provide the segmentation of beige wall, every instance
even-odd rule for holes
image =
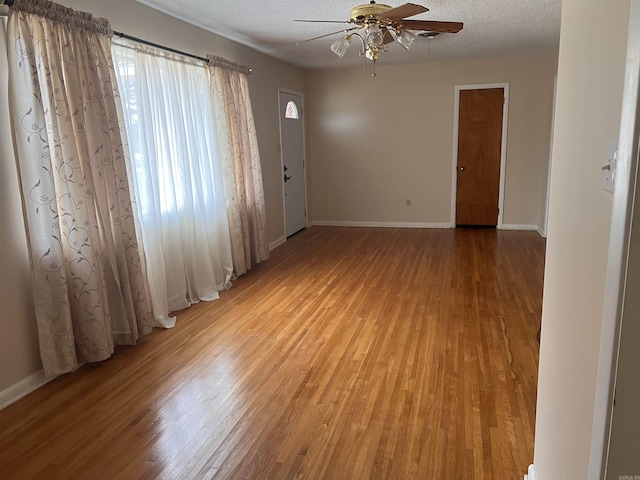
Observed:
[[[588,470],[604,295],[612,196],[602,188],[602,166],[605,162],[607,140],[618,137],[624,72],[629,0],[563,0],[563,6],[551,186],[551,194],[544,292],[535,446],[536,479],[545,480],[588,479]],[[606,36],[593,34],[606,31]]]
[[[250,78],[250,88],[262,163],[267,211],[267,234],[269,243],[284,236],[282,185],[282,173],[279,153],[278,94],[278,86],[305,92],[305,76],[304,71],[236,43],[180,21],[149,8],[133,0],[113,0],[106,2],[90,0],[61,0],[61,4],[110,19],[113,29],[181,50],[202,55],[212,53],[252,67],[255,73]],[[13,156],[7,141],[2,138],[2,174],[0,178],[0,198],[3,206],[0,210],[0,225],[4,226],[0,241],[0,297],[3,313],[3,333],[0,337],[0,392],[41,369],[31,301],[31,290],[23,222]],[[0,68],[0,73],[4,75],[7,68]],[[3,114],[8,110],[0,105]],[[0,121],[0,125],[6,125],[6,121]]]
[[[450,223],[455,85],[510,83],[510,95],[504,214],[504,224],[541,225],[546,187],[551,121],[553,82],[557,61],[556,53],[551,52],[534,56],[384,67],[378,66],[375,79],[363,68],[311,71],[308,76],[308,138],[311,217],[313,221],[348,221],[426,223]],[[405,199],[412,199],[412,207],[405,207]]]

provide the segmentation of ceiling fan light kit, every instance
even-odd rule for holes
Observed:
[[[343,58],[347,51],[351,43],[351,35],[347,35],[339,38],[334,42],[333,42],[330,48],[339,58]]]
[[[399,31],[395,30],[390,30],[391,34],[394,38],[405,50],[409,50],[417,36],[410,31],[405,29],[400,29]]]
[[[343,58],[350,46],[353,35],[361,39],[362,50],[358,53],[374,63],[374,71],[373,76],[375,76],[375,63],[378,59],[379,53],[387,51],[386,45],[396,40],[405,50],[409,50],[417,37],[411,30],[422,31],[419,35],[423,37],[432,38],[442,33],[457,33],[463,28],[463,24],[459,22],[449,22],[414,20],[405,19],[428,11],[426,7],[414,4],[408,3],[395,8],[385,4],[378,4],[373,0],[368,4],[360,5],[352,8],[349,21],[336,23],[349,23],[356,26],[350,28],[311,39],[309,41],[340,33],[347,33],[331,44],[330,48],[338,57]],[[333,22],[307,20],[297,20],[307,22],[335,23]]]

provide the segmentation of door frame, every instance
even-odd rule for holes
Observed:
[[[278,87],[277,101],[278,109],[279,146],[278,148],[280,156],[280,171],[282,198],[283,226],[283,237],[286,242],[287,238],[285,189],[284,180],[284,168],[282,126],[283,111],[281,111],[280,100],[281,93],[299,96],[301,99],[301,108],[300,119],[302,122],[302,137],[303,159],[303,164],[305,195],[304,199],[305,205],[305,225],[307,229],[311,226],[309,221],[308,198],[307,167],[306,166],[307,162],[306,143],[306,125],[304,111],[305,108],[304,93],[294,90],[282,87]]]
[[[588,479],[604,478],[608,467],[610,441],[622,322],[627,314],[624,310],[632,232],[637,234],[639,226],[633,224],[633,212],[640,206],[640,196],[637,192],[640,157],[640,60],[640,0],[632,0],[630,8],[625,72],[617,163],[615,169],[615,187],[613,192],[611,222],[600,341],[590,450]]]
[[[557,72],[554,76],[553,101],[552,105],[551,128],[549,148],[549,156],[546,187],[546,195],[544,216],[542,228],[542,236],[547,239],[550,197],[551,179],[553,148],[554,136],[557,89]]]
[[[456,227],[457,178],[458,156],[459,120],[460,92],[464,90],[477,90],[486,89],[503,88],[505,101],[503,107],[500,170],[499,195],[498,206],[499,210],[496,228],[501,229],[503,225],[504,193],[506,162],[507,131],[508,121],[509,90],[509,82],[505,83],[458,85],[455,86],[454,109],[454,124],[453,145],[452,168],[451,224],[451,229]]]

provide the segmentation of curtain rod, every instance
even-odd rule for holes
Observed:
[[[186,52],[152,42],[124,33],[113,30],[114,35],[141,43],[153,47],[162,49],[167,51],[185,56],[199,60],[209,64],[209,60],[205,57],[200,56]]]
[[[253,69],[235,63],[229,60],[219,57],[214,56],[204,57],[172,48],[146,40],[121,32],[113,30],[114,35],[144,44],[150,46],[199,60],[209,64],[223,65],[235,70],[243,71],[249,75],[253,75]]]

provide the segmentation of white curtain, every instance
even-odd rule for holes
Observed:
[[[125,159],[126,153],[117,117],[110,43],[111,30],[107,21],[43,0],[16,0],[9,14],[7,39],[9,67],[10,106],[31,258],[36,316],[44,371],[48,376],[68,372],[83,362],[95,362],[110,357],[116,344],[133,344],[138,336],[152,330],[153,318],[141,251],[138,247],[133,206]]]
[[[176,320],[167,313],[183,309],[200,300],[218,299],[218,291],[229,288],[233,269],[229,231],[215,122],[210,103],[208,72],[203,63],[122,39],[115,39],[112,51],[114,58],[128,136],[150,284],[156,323],[170,328]]]
[[[259,151],[248,85],[248,68],[233,63],[219,57],[209,56],[210,84],[214,110],[218,126],[218,137],[221,148],[221,157],[223,168],[234,266],[237,276],[246,273],[252,266],[270,258],[266,237],[266,209]]]

